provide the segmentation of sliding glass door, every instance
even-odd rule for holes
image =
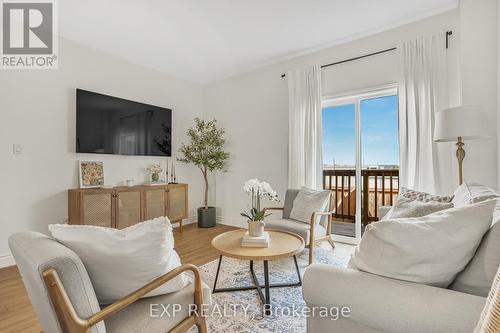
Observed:
[[[378,207],[391,204],[398,189],[398,146],[397,89],[393,86],[341,95],[324,99],[322,112],[323,132],[323,188],[332,191],[333,224],[332,231],[336,240],[354,243],[358,242],[366,225],[378,219]]]
[[[332,230],[334,234],[352,238],[356,236],[355,228],[356,206],[356,154],[356,149],[357,145],[356,138],[356,122],[357,106],[353,101],[345,100],[336,100],[325,104],[322,109],[323,143],[323,175],[324,189],[329,189],[332,193],[332,205],[335,213],[333,223]]]

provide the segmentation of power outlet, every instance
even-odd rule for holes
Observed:
[[[62,224],[68,224],[68,218],[66,217],[61,220]]]
[[[13,154],[22,154],[23,152],[23,148],[21,144],[13,144]]]

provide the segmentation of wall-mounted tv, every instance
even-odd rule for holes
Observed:
[[[172,118],[172,110],[170,109],[141,103],[88,91],[77,89],[76,94],[76,153],[83,153],[159,156],[171,156]]]

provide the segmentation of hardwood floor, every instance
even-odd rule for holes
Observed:
[[[0,269],[0,333],[40,333],[40,329],[38,322],[17,269],[14,265],[6,268]],[[212,238],[219,234],[237,228],[224,225],[218,225],[213,228],[202,229],[197,227],[196,224],[191,224],[184,227],[183,234],[179,233],[178,228],[174,229],[175,247],[181,259],[181,263],[192,263],[199,266],[218,258],[218,254],[214,248],[210,244]]]
[[[211,246],[211,241],[215,236],[228,231],[238,229],[231,226],[217,224],[219,225],[213,228],[198,228],[196,224],[192,224],[182,228],[184,233],[179,233],[177,228],[174,230],[175,248],[179,255],[182,263],[191,263],[197,266],[199,266],[218,258],[219,256],[218,252]]]

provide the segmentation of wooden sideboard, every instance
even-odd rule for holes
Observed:
[[[172,223],[178,222],[182,233],[182,220],[188,217],[188,184],[148,185],[116,187],[108,189],[97,188],[93,189],[69,189],[68,194],[68,224],[75,224],[92,225],[122,229],[140,222],[162,216],[167,216]]]

